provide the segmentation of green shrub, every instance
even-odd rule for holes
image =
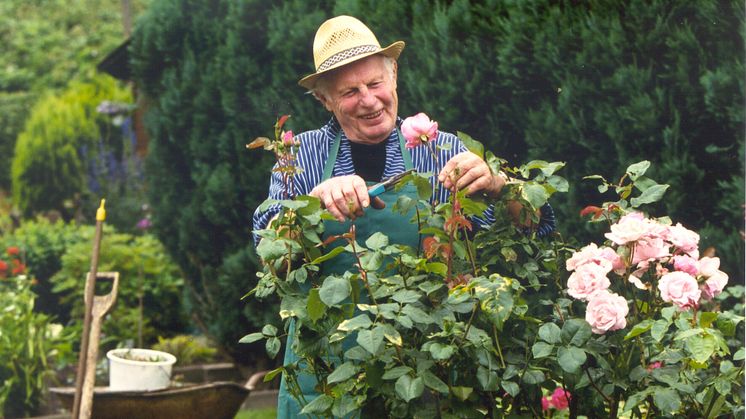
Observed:
[[[181,335],[177,335],[169,338],[158,337],[158,342],[152,346],[152,349],[167,352],[173,354],[177,359],[178,365],[188,365],[212,361],[216,358],[217,350],[211,342],[203,336]]]
[[[165,253],[162,245],[155,237],[148,235],[135,236],[128,234],[117,233],[113,227],[105,226],[102,241],[98,272],[119,271],[120,279],[116,305],[102,324],[101,351],[123,344],[147,345],[155,342],[158,336],[168,336],[184,331],[186,323],[181,304],[183,280],[178,269]],[[59,294],[61,305],[69,309],[73,330],[80,326],[83,316],[83,302],[84,282],[90,267],[91,247],[94,227],[82,225],[79,229],[83,240],[70,246],[61,258],[61,269],[51,279],[54,292]],[[98,281],[101,287],[97,294],[107,294],[110,288],[110,281]]]
[[[70,307],[60,304],[59,296],[53,293],[50,278],[62,268],[61,259],[70,246],[86,240],[81,231],[74,223],[66,223],[61,220],[54,222],[44,218],[39,218],[35,220],[23,222],[20,226],[7,234],[0,236],[0,250],[14,245],[19,248],[28,270],[28,275],[35,279],[34,291],[37,295],[36,304],[36,310],[52,315],[56,321],[64,324],[70,320]]]
[[[130,101],[130,95],[126,90],[119,88],[111,78],[101,76],[88,83],[73,82],[61,96],[49,95],[34,106],[15,146],[15,153],[11,170],[13,197],[15,203],[25,215],[52,210],[60,212],[71,218],[89,189],[85,183],[87,162],[83,160],[83,150],[89,150],[89,155],[95,151],[99,139],[111,141],[106,135],[111,129],[108,117],[95,111],[97,107],[103,100]]]
[[[51,324],[49,316],[34,311],[35,295],[31,290],[31,282],[25,275],[0,279],[0,300],[4,306],[0,313],[0,357],[3,361],[0,365],[0,416],[9,417],[18,417],[32,415],[37,412],[41,402],[46,381],[51,377],[53,369],[51,359],[62,358],[70,358],[69,336],[60,335],[61,326]]]

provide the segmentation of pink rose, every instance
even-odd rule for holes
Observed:
[[[700,236],[695,232],[687,229],[678,222],[676,225],[668,227],[666,237],[669,242],[684,253],[692,257],[697,258],[699,257],[698,245]]]
[[[419,113],[416,115],[405,119],[401,126],[401,131],[406,140],[406,147],[410,149],[435,140],[437,137],[438,123],[429,119],[427,115],[423,113]]]
[[[662,362],[660,361],[655,361],[657,362],[650,363],[646,368],[648,372],[652,372],[655,369],[661,368],[662,366]]]
[[[639,212],[634,212],[624,216],[616,223],[610,227],[610,232],[605,234],[606,238],[619,245],[623,245],[628,243],[637,241],[645,237],[658,237],[666,230],[663,226],[656,222],[645,218],[643,214]]]
[[[718,270],[719,273],[711,276],[707,279],[703,285],[702,290],[704,294],[704,298],[709,300],[719,295],[728,283],[728,275]]]
[[[646,290],[648,287],[648,285],[642,282],[640,278],[634,273],[629,275],[628,281],[635,285],[635,287],[642,290]]]
[[[697,260],[687,255],[677,255],[673,257],[673,264],[675,270],[685,272],[693,276],[697,275],[699,271],[699,264]]]
[[[706,278],[705,282],[701,288],[705,299],[711,299],[720,294],[728,282],[728,275],[719,270],[720,260],[716,257],[704,257],[699,260],[698,265],[699,270],[698,274]]]
[[[629,308],[625,298],[607,290],[602,290],[596,292],[590,296],[586,311],[585,319],[591,326],[593,333],[600,334],[620,329],[626,327],[626,316],[629,312]]]
[[[670,255],[667,243],[663,241],[663,239],[655,237],[647,237],[649,238],[644,238],[638,241],[634,247],[634,252],[632,262],[633,265],[637,264],[643,261],[649,261],[666,257]]]
[[[717,257],[703,257],[698,261],[699,275],[707,277],[713,276],[719,272],[720,259]]]
[[[293,137],[293,132],[291,131],[286,131],[282,133],[281,138],[284,146],[289,147],[293,146],[294,144]]]
[[[582,300],[586,300],[595,292],[599,290],[606,290],[610,285],[610,281],[606,275],[608,271],[605,267],[592,263],[587,263],[580,266],[572,273],[567,282],[568,294],[577,299]]]
[[[593,263],[603,267],[607,272],[613,269],[618,273],[623,273],[625,269],[625,265],[622,259],[613,249],[606,247],[599,248],[595,243],[591,243],[573,254],[566,262],[566,269],[569,271],[575,270],[580,266],[589,263]]]
[[[569,408],[569,402],[571,397],[570,393],[565,391],[562,387],[557,387],[552,394],[550,404],[556,409],[561,410]]]
[[[662,276],[658,284],[658,288],[661,294],[661,298],[667,302],[672,302],[681,309],[685,309],[698,306],[698,302],[701,296],[701,292],[695,278],[686,272],[674,271]]]

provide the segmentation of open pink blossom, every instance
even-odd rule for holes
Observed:
[[[646,237],[659,237],[666,230],[663,226],[656,222],[648,219],[640,212],[634,212],[624,216],[616,223],[610,227],[610,232],[605,234],[606,238],[619,245],[624,245],[628,243],[634,242]]]
[[[580,266],[589,263],[593,263],[603,267],[608,271],[613,270],[618,273],[623,273],[625,269],[624,261],[614,250],[608,247],[598,247],[595,243],[591,243],[572,255],[566,262],[566,269],[571,272]]]
[[[698,264],[698,274],[705,277],[709,277],[715,275],[719,272],[720,260],[718,257],[706,257],[706,256],[699,259]]]
[[[668,244],[662,239],[658,237],[644,237],[635,244],[632,264],[635,265],[643,261],[651,261],[669,256],[670,254]]]
[[[707,278],[701,289],[704,297],[709,300],[719,295],[728,283],[728,275],[720,271],[718,273]]]
[[[406,141],[406,147],[410,149],[435,140],[437,137],[438,123],[431,120],[425,113],[418,113],[416,115],[406,118],[401,125],[401,131]]]
[[[561,410],[569,408],[569,402],[571,398],[570,393],[565,391],[562,387],[557,387],[552,394],[551,399],[551,405],[556,409]]]
[[[695,277],[699,272],[699,264],[697,260],[687,255],[677,255],[672,258],[674,267],[675,270],[685,272]]]
[[[693,307],[697,307],[701,295],[701,291],[695,278],[691,275],[685,272],[675,271],[662,276],[658,283],[658,287],[662,299],[667,302],[672,302],[681,309],[687,309]]]
[[[673,245],[682,252],[697,259],[699,256],[698,246],[700,237],[697,233],[684,227],[679,223],[675,224],[677,225],[669,226],[667,230],[666,239]]]
[[[568,289],[568,294],[574,298],[585,301],[595,292],[599,290],[604,290],[608,289],[610,285],[610,281],[606,275],[609,270],[603,266],[592,263],[587,263],[578,267],[570,276],[567,283]],[[609,267],[612,264],[608,263]]]
[[[593,333],[600,334],[604,334],[607,332],[622,329],[626,326],[626,316],[629,312],[629,308],[625,298],[607,290],[600,290],[591,295],[587,306],[585,320],[590,324]]]

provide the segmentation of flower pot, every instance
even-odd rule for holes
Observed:
[[[111,390],[132,391],[142,391],[163,389],[169,387],[172,367],[176,361],[176,357],[169,353],[153,350],[133,348],[133,349],[121,348],[108,351],[106,356],[109,360],[109,385]]]

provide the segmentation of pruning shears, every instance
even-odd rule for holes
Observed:
[[[393,176],[383,181],[372,186],[368,190],[369,196],[373,198],[380,195],[384,192],[390,190],[400,181],[406,176],[414,172],[414,169],[410,169],[403,172]]]

